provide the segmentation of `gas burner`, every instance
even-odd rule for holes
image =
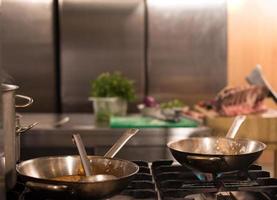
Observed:
[[[268,195],[262,193],[258,193],[252,192],[253,193],[241,192],[219,192],[219,193],[212,194],[214,193],[206,193],[189,195],[185,197],[186,199],[197,200],[271,200],[271,198],[267,196]]]
[[[196,173],[183,166],[173,164],[173,162],[167,161],[157,161],[152,164],[152,171],[159,193],[161,199],[174,199],[197,200],[273,200],[277,199],[277,179],[271,178],[269,172],[263,171],[261,167],[257,165],[252,165],[247,171],[237,172],[223,173],[215,179],[211,178],[202,179],[207,175]]]

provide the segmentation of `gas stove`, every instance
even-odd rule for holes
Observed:
[[[277,179],[271,178],[269,172],[263,171],[261,166],[256,165],[252,165],[247,172],[222,173],[216,180],[200,180],[198,176],[190,170],[183,166],[177,165],[173,165],[171,161],[157,161],[152,163],[152,171],[160,199],[171,200],[175,199],[192,200],[277,200]]]
[[[169,200],[177,200],[181,199],[186,200],[277,200],[277,179],[271,178],[269,172],[263,171],[261,166],[256,165],[252,165],[247,172],[242,172],[224,173],[214,180],[210,179],[200,180],[198,175],[185,167],[175,163],[171,160],[161,160],[150,163],[142,161],[133,161],[140,166],[139,172],[129,186],[118,195],[108,198],[111,200],[124,199],[122,200],[133,199],[141,199],[150,200],[154,199]],[[8,192],[8,200],[55,200],[59,199],[72,200],[77,200],[73,195],[61,193],[40,193],[31,191],[21,183],[19,182],[13,190]]]

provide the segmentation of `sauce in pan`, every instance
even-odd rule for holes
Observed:
[[[105,175],[104,180],[109,180],[116,179],[117,177],[117,176],[105,174],[98,174],[98,175],[91,177],[86,178],[86,176],[76,175],[72,175],[60,176],[49,179],[51,180],[67,182],[92,182],[103,181],[103,176],[101,175]],[[94,179],[91,179],[92,178]]]
[[[67,175],[65,176],[60,176],[49,179],[52,180],[59,181],[72,182],[77,182],[82,181],[80,180],[86,176],[74,175]]]

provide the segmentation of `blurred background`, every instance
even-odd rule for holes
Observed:
[[[91,112],[91,106],[88,99],[90,88],[90,81],[95,79],[100,73],[108,71],[119,71],[135,81],[136,89],[138,96],[137,102],[130,107],[130,111],[136,111],[135,104],[141,101],[146,94],[155,97],[161,101],[177,98],[181,99],[191,105],[200,100],[211,98],[221,89],[227,85],[245,85],[245,77],[258,63],[262,65],[264,73],[273,86],[277,87],[275,76],[276,72],[276,23],[275,10],[276,2],[272,0],[261,1],[257,0],[208,0],[183,1],[175,0],[171,1],[163,0],[105,0],[101,1],[95,0],[90,1],[84,0],[11,0],[4,1],[3,12],[3,67],[6,72],[5,79],[20,86],[20,91],[33,97],[36,103],[26,112]]]
[[[241,87],[247,85],[245,78],[259,64],[265,77],[273,89],[277,90],[277,0],[271,0],[3,0],[0,10],[1,16],[1,74],[2,82],[19,85],[18,93],[33,97],[34,103],[27,109],[16,109],[23,115],[21,125],[29,125],[37,121],[40,123],[20,138],[21,160],[48,155],[60,155],[76,153],[76,149],[72,144],[71,135],[74,131],[82,134],[89,154],[103,155],[123,130],[108,126],[99,126],[94,123],[92,104],[88,99],[91,94],[91,82],[104,72],[119,72],[133,81],[137,98],[128,105],[128,114],[139,114],[138,105],[148,96],[155,98],[159,103],[177,99],[182,101],[191,108],[200,101],[212,99],[225,87]],[[118,157],[131,160],[135,158],[148,161],[159,159],[172,159],[166,147],[166,143],[174,139],[196,136],[224,135],[229,127],[233,118],[210,118],[206,116],[201,125],[193,127],[155,127],[142,129],[141,134],[130,142],[120,153]],[[269,117],[250,115],[246,124],[242,126],[239,137],[255,139],[266,143],[269,147],[258,162],[276,177],[277,171],[277,111]],[[2,117],[0,117],[0,160],[3,153]],[[276,104],[270,97],[264,101],[269,108],[276,109]],[[0,186],[4,183],[0,173]]]

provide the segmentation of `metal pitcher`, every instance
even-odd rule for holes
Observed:
[[[5,163],[5,175],[6,185],[7,189],[11,189],[15,186],[16,182],[16,165],[19,160],[20,156],[20,133],[24,132],[24,131],[29,129],[35,125],[35,123],[27,127],[16,127],[16,118],[15,107],[27,107],[33,103],[33,99],[29,97],[22,95],[16,95],[15,92],[19,87],[15,85],[6,84],[2,84],[2,91],[3,113],[3,119],[4,141]],[[15,104],[15,98],[18,98],[26,100],[26,103],[18,105]]]

